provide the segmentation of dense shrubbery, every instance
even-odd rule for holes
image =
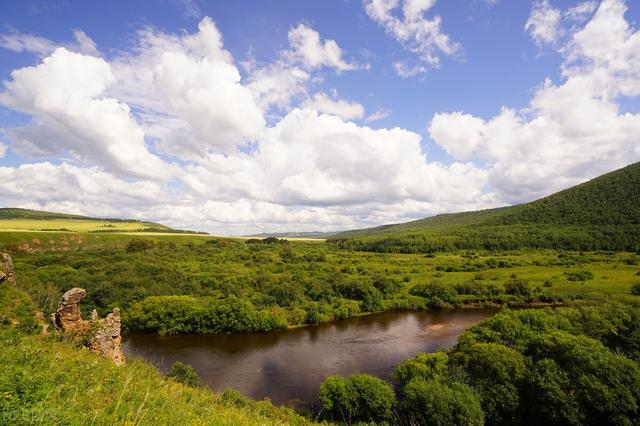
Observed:
[[[446,307],[468,304],[517,306],[532,302],[568,302],[588,292],[607,290],[609,285],[603,277],[616,268],[617,281],[623,276],[629,287],[637,281],[633,265],[626,264],[629,254],[603,253],[541,252],[527,253],[478,253],[440,254],[429,257],[345,252],[322,243],[251,244],[225,239],[199,239],[186,237],[183,244],[163,240],[151,241],[138,238],[129,241],[126,248],[28,254],[15,256],[21,279],[19,285],[29,293],[47,316],[55,309],[62,293],[72,287],[84,287],[89,294],[81,306],[86,316],[95,308],[103,316],[117,306],[122,309],[125,325],[131,329],[165,333],[200,333],[269,330],[290,325],[314,324],[347,318],[365,312]],[[251,313],[245,323],[220,310],[227,305],[240,306],[239,311]],[[589,289],[582,281],[572,282],[567,272],[594,273]],[[620,292],[620,286],[613,282],[613,291]]]
[[[419,354],[397,366],[393,375],[400,385],[398,410],[393,420],[399,424],[461,425],[634,425],[640,417],[640,301],[629,299],[622,303],[610,303],[604,306],[534,310],[505,311],[464,332],[456,346],[446,353]],[[349,423],[353,420],[377,420],[372,414],[355,416],[355,392],[351,387],[351,379],[332,376],[322,385],[320,402],[334,420]],[[384,406],[393,407],[392,401]]]
[[[479,424],[476,410],[472,409],[475,400],[480,401],[486,424],[561,425],[581,425],[634,424],[640,415],[640,305],[632,301],[630,304],[611,304],[601,307],[563,308],[555,310],[526,310],[501,313],[465,332],[457,345],[447,354],[422,354],[396,367],[395,376],[402,384],[402,404],[406,415],[426,424]],[[461,405],[469,411],[463,413]]]
[[[320,387],[320,402],[328,417],[336,421],[342,421],[349,424],[356,421],[377,422],[390,419],[395,402],[395,393],[389,384],[378,378],[364,374],[353,374],[345,378],[338,376],[329,376]]]
[[[126,313],[126,322],[131,330],[169,334],[191,333],[202,334],[256,332],[286,328],[288,324],[285,316],[274,311],[264,310],[258,310],[251,302],[238,299],[235,295],[222,300],[197,299],[189,296],[157,296],[147,298],[131,307]]]

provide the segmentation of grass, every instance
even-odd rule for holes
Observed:
[[[47,219],[43,220],[35,219],[0,219],[0,231],[8,232],[31,231],[99,232],[100,231],[110,231],[131,232],[150,227],[171,229],[167,227],[150,222],[128,221],[120,221],[77,219]]]
[[[130,360],[125,367],[118,367],[92,353],[51,337],[21,335],[12,330],[4,328],[0,333],[0,423],[6,425],[46,424],[147,425],[167,424],[182,425],[249,425],[286,424],[303,425],[312,423],[287,408],[276,407],[267,401],[257,402],[242,398],[229,398],[213,393],[207,388],[193,388],[166,379],[152,366],[140,360]]]

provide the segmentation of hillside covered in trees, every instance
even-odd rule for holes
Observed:
[[[554,248],[584,250],[640,250],[640,162],[621,169],[604,175],[587,182],[530,203],[502,208],[452,214],[445,214],[406,223],[345,232],[338,235],[330,241],[342,248],[370,251],[411,253],[463,249],[489,249]]]

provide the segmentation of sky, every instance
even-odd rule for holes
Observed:
[[[640,160],[640,3],[630,0],[329,0],[317,3],[288,0],[245,1],[155,0],[94,2],[63,0],[4,0],[0,10],[0,205],[97,216],[153,220],[176,227],[227,235],[290,231],[333,231],[401,222],[446,212],[466,211],[528,202]]]

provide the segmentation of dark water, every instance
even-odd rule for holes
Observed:
[[[133,334],[125,337],[124,350],[127,356],[141,356],[165,371],[177,360],[188,363],[194,367],[203,381],[214,390],[233,388],[255,399],[270,398],[274,403],[281,404],[297,401],[311,405],[317,398],[319,385],[328,375],[364,372],[389,380],[393,368],[405,359],[420,352],[432,352],[453,346],[459,336],[464,330],[496,312],[491,310],[445,310],[436,312],[392,312],[354,318],[333,323],[282,331],[257,334],[198,336],[162,336]]]

